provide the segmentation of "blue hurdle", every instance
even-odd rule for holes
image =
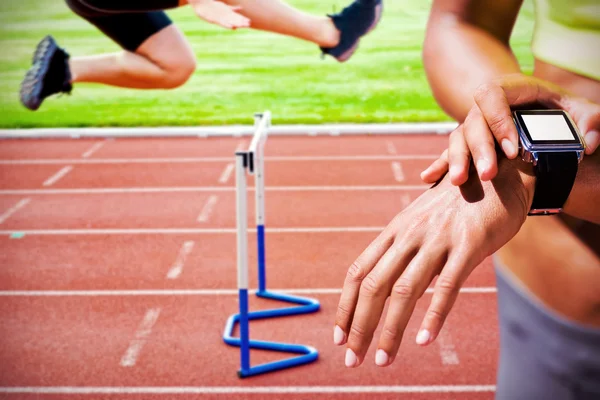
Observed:
[[[319,310],[320,304],[317,300],[270,291],[266,287],[265,220],[264,177],[264,146],[271,123],[271,113],[267,111],[255,115],[255,132],[248,150],[236,152],[236,191],[237,213],[237,255],[239,302],[239,313],[229,317],[224,330],[223,339],[226,344],[240,348],[240,369],[237,375],[242,378],[293,367],[313,362],[318,359],[317,349],[309,346],[265,341],[250,339],[249,330],[249,321],[254,320],[312,313]],[[256,222],[257,226],[258,286],[257,297],[276,300],[297,305],[293,307],[248,312],[248,259],[247,218],[247,191],[246,172],[255,176]],[[269,350],[300,355],[294,357],[254,366],[250,362],[250,349]],[[233,337],[233,332],[238,322],[240,327],[240,337]]]

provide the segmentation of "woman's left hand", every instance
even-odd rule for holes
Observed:
[[[398,214],[385,229],[359,257],[348,270],[337,312],[334,330],[334,342],[339,345],[347,343],[345,363],[347,367],[356,367],[362,363],[382,314],[386,300],[390,297],[389,307],[377,348],[376,363],[381,366],[390,365],[396,356],[407,324],[418,300],[437,275],[433,297],[416,339],[418,344],[426,345],[435,340],[463,284],[473,269],[512,238],[519,230],[525,219],[533,197],[534,176],[523,172],[528,167],[522,162],[501,158],[498,176],[489,182],[483,182],[473,173],[465,185],[458,187],[452,185],[447,178],[438,185],[423,194],[405,210]]]

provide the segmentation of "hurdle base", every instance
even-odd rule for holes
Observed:
[[[274,351],[285,353],[300,354],[299,356],[258,365],[245,369],[241,369],[237,371],[238,377],[245,378],[266,373],[303,365],[314,362],[318,359],[318,351],[314,348],[310,346],[248,339],[248,349],[256,349]],[[298,304],[298,306],[264,310],[249,312],[247,315],[249,321],[271,318],[313,313],[320,309],[320,305],[319,301],[315,299],[296,296],[265,290],[256,293],[258,297],[286,302],[294,304]],[[240,320],[240,313],[229,316],[227,321],[223,335],[223,339],[226,344],[236,347],[241,347],[241,338],[232,336],[235,326]]]
[[[281,370],[295,367],[311,363],[318,360],[318,353],[316,349],[307,346],[307,353],[300,356],[287,359],[279,360],[251,367],[247,370],[238,370],[237,374],[239,378],[246,378]]]

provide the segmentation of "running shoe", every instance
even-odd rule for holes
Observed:
[[[65,50],[59,47],[54,39],[50,36],[46,36],[37,46],[33,56],[33,62],[31,67],[26,74],[22,82],[20,92],[20,98],[23,105],[30,110],[38,110],[45,98],[58,93],[70,93],[72,89],[70,68],[68,63],[69,55]]]
[[[340,62],[345,62],[352,56],[357,49],[360,39],[374,29],[380,21],[382,14],[383,4],[382,0],[356,0],[340,12],[329,16],[340,33],[340,41],[337,46],[329,48],[321,48],[322,52],[335,58]]]

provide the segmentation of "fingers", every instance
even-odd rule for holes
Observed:
[[[242,15],[237,13],[232,9],[230,14],[227,19],[222,21],[221,25],[230,29],[244,28],[250,26],[250,20]]]
[[[503,88],[499,85],[493,84],[486,84],[479,87],[475,93],[474,97],[478,107],[495,139],[501,146],[506,156],[510,159],[516,158],[518,151],[518,134],[512,116],[511,108]]]
[[[346,343],[354,315],[354,311],[359,297],[360,288],[363,280],[371,271],[379,260],[389,248],[393,241],[393,237],[388,231],[384,231],[357,259],[351,266],[347,272],[336,314],[336,320],[334,330],[334,344],[339,345]]]
[[[391,246],[383,256],[372,271],[366,276],[361,284],[358,301],[349,333],[345,363],[347,367],[355,367],[361,364],[372,340],[374,332],[377,326],[394,281],[398,278],[414,253],[413,247],[396,245]]]
[[[446,149],[437,160],[436,160],[427,168],[420,174],[421,179],[426,183],[431,184],[435,183],[443,177],[448,171],[449,166],[448,159],[448,149]]]
[[[198,16],[204,19],[208,22],[221,26],[228,29],[234,29],[248,27],[250,26],[250,20],[246,17],[238,13],[242,8],[238,6],[230,6],[217,1],[211,1],[213,2],[202,3],[196,6],[195,10]]]
[[[425,346],[434,341],[441,330],[446,318],[455,302],[464,279],[459,275],[457,271],[464,270],[465,259],[454,258],[454,260],[450,259],[443,268],[441,273],[436,282],[432,299],[416,338],[416,344]]]
[[[435,275],[443,265],[446,253],[438,249],[423,248],[411,262],[402,275],[394,284],[391,293],[390,303],[379,342],[375,360],[376,364],[380,366],[390,365],[394,360],[398,352],[406,326],[413,312],[418,299],[422,296]]]
[[[466,141],[464,135],[465,126],[462,123],[455,131],[451,133],[449,141],[448,157],[449,159],[449,171],[451,183],[457,186],[464,184],[468,179],[470,161],[471,155]]]
[[[464,137],[473,158],[473,161],[479,176],[482,181],[488,181],[495,177],[498,172],[494,138],[483,115],[480,113],[477,107],[473,107],[466,119],[463,125]]]

